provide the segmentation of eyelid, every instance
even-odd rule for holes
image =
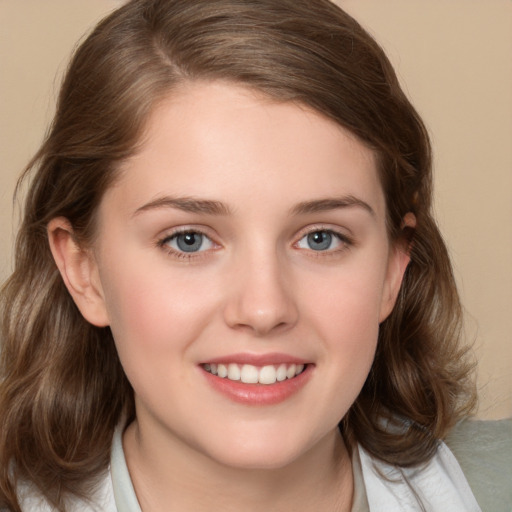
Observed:
[[[311,224],[299,229],[295,236],[296,239],[300,239],[306,235],[319,231],[323,231],[330,232],[340,237],[341,239],[353,242],[354,238],[347,228],[343,228],[329,223],[318,223],[314,224]]]
[[[342,228],[333,226],[329,224],[314,224],[301,229],[297,234],[295,238],[296,240],[292,245],[298,249],[310,252],[315,253],[315,256],[326,255],[336,253],[345,250],[356,243],[352,235],[347,234]],[[344,245],[340,248],[322,251],[315,251],[312,249],[306,249],[298,248],[297,245],[304,237],[316,232],[322,232],[320,231],[330,233],[336,237]]]
[[[221,246],[210,233],[211,230],[207,229],[204,227],[192,225],[185,225],[169,229],[156,239],[156,245],[170,255],[182,259],[188,259],[188,260],[206,257],[208,253],[221,247]],[[186,234],[191,233],[199,234],[207,238],[211,243],[214,246],[205,250],[190,252],[180,251],[168,245],[169,240],[174,238],[181,234]]]
[[[204,226],[192,225],[181,225],[164,231],[162,235],[157,237],[155,244],[170,255],[180,259],[191,260],[207,257],[213,252],[223,247],[217,240],[216,236],[211,234],[212,230]],[[345,251],[355,244],[355,240],[353,236],[348,234],[343,228],[329,224],[313,224],[302,228],[294,237],[295,241],[292,245],[296,249],[308,252],[316,257],[325,257],[332,256]],[[214,247],[194,252],[188,252],[177,250],[169,246],[167,242],[172,238],[184,233],[197,233],[209,239]],[[338,248],[321,251],[316,251],[312,249],[299,248],[297,245],[304,237],[317,231],[322,231],[330,233],[338,239],[342,246]]]

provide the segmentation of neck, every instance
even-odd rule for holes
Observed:
[[[261,512],[271,510],[276,512],[303,511],[349,512],[352,504],[353,485],[351,461],[346,447],[338,430],[334,431],[297,459],[283,467],[268,469],[243,469],[226,466],[204,455],[182,446],[159,442],[154,435],[146,436],[143,428],[135,421],[126,430],[123,441],[127,464],[142,511],[167,512],[190,510],[201,512],[215,509],[229,511],[242,510],[250,512]]]

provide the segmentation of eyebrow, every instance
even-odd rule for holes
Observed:
[[[192,197],[176,197],[164,196],[149,202],[138,208],[133,215],[134,216],[146,211],[165,208],[173,208],[192,213],[197,213],[211,215],[228,215],[232,213],[230,208],[225,204],[219,201],[206,199],[200,199]],[[292,215],[302,215],[346,208],[357,207],[364,209],[373,216],[375,216],[375,212],[371,206],[366,202],[352,195],[349,195],[337,198],[325,198],[316,200],[300,202],[290,210]]]
[[[223,203],[219,201],[204,199],[200,199],[192,197],[174,197],[167,196],[158,198],[140,207],[134,212],[133,217],[143,212],[156,209],[169,208],[173,208],[192,213],[198,213],[212,215],[227,215],[231,213],[229,207]]]
[[[332,210],[355,207],[362,208],[375,217],[376,215],[374,209],[366,202],[352,195],[342,196],[344,197],[332,198],[326,198],[317,200],[301,202],[294,207],[291,211],[292,214],[305,214],[322,212]]]

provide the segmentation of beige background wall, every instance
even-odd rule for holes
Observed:
[[[430,129],[434,144],[438,217],[452,254],[457,278],[467,312],[466,330],[468,341],[474,341],[480,365],[478,383],[481,402],[479,417],[496,418],[512,415],[512,33],[512,2],[507,0],[338,0],[339,4],[356,17],[387,50],[405,87]],[[60,75],[75,43],[98,18],[122,2],[118,0],[0,0],[0,281],[7,276],[10,268],[13,225],[11,197],[17,175],[38,146],[52,112]]]

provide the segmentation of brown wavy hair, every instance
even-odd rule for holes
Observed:
[[[387,224],[391,240],[407,237],[411,256],[395,309],[381,325],[374,365],[359,396],[339,426],[349,446],[357,442],[377,458],[404,466],[420,464],[432,457],[438,441],[456,421],[471,410],[475,401],[466,351],[460,343],[461,309],[445,244],[432,217],[431,147],[425,126],[402,91],[392,67],[381,48],[358,23],[329,0],[132,0],[104,19],[75,52],[62,86],[54,120],[46,140],[20,179],[30,182],[15,250],[15,270],[1,290],[0,431],[0,504],[19,512],[15,489],[20,480],[32,482],[57,510],[65,510],[66,496],[88,496],[87,484],[108,467],[112,433],[123,415],[130,418],[135,415],[133,392],[119,362],[109,328],[93,327],[83,319],[66,289],[49,250],[47,223],[59,215],[68,218],[80,243],[88,245],[95,234],[95,212],[106,189],[115,181],[118,164],[135,153],[150,110],[178,85],[195,80],[220,80],[251,87],[278,101],[293,102],[309,106],[348,129],[376,153],[387,204]],[[407,212],[415,213],[416,229],[403,232],[401,222]],[[399,430],[388,428],[391,421]]]

